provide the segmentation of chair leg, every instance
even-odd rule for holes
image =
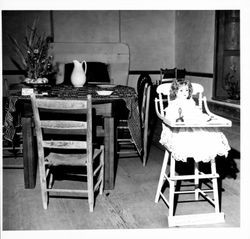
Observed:
[[[87,179],[88,195],[89,211],[92,212],[93,212],[94,204],[94,194],[93,177],[93,172],[92,163],[90,162],[88,162],[87,171]]]
[[[175,190],[175,181],[170,179],[175,176],[175,162],[176,162],[174,158],[172,157],[172,153],[171,155],[170,170],[170,178],[169,185],[170,183],[169,194],[169,217],[174,216],[174,206]]]
[[[43,207],[46,211],[48,204],[48,199],[47,184],[45,168],[45,165],[40,163],[39,161],[39,168],[40,178],[41,192]]]
[[[94,198],[93,197],[89,195],[88,197],[89,209],[90,212],[93,212],[94,206]]]
[[[43,208],[46,210],[48,206],[48,192],[44,190],[41,191],[42,195]]]
[[[213,178],[212,181],[213,186],[214,200],[215,212],[218,213],[219,213],[220,210],[219,206],[219,202],[218,187],[218,183],[217,178]],[[211,170],[212,174],[216,174],[216,163],[214,158],[212,161],[211,159]]]
[[[148,153],[148,127],[145,127],[143,133],[143,149],[144,147],[143,152],[144,150],[143,159],[143,166],[147,166],[146,165]]]
[[[104,147],[102,144],[101,148],[102,152],[100,156],[100,161],[102,162],[100,162],[102,166],[100,173],[101,181],[102,179],[99,191],[99,194],[102,195],[104,186]]]
[[[88,197],[89,211],[92,212],[93,212],[94,206],[94,194],[93,189],[88,189]]]
[[[144,141],[144,145],[143,156],[143,166],[146,166],[147,156],[147,142]]]
[[[194,173],[195,177],[194,181],[195,185],[195,200],[198,200],[199,198],[199,177],[198,179],[199,173],[199,163],[195,161],[194,162]]]
[[[169,154],[167,150],[165,150],[165,153],[162,166],[160,175],[159,182],[157,188],[157,190],[155,198],[155,202],[156,204],[159,200],[161,190],[164,183],[164,178],[167,168],[167,166],[169,158]]]

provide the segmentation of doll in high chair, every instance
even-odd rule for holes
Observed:
[[[178,122],[187,122],[204,116],[201,111],[196,105],[195,101],[192,97],[193,90],[192,85],[190,81],[186,79],[177,79],[172,82],[170,92],[170,100],[168,105],[169,106],[165,108],[165,115],[166,115],[172,120]]]
[[[162,123],[162,131],[160,139],[160,143],[172,152],[172,156],[177,160],[186,161],[188,157],[192,157],[196,160],[206,162],[218,155],[226,155],[230,149],[228,142],[224,134],[214,127],[205,127],[200,126],[194,127],[188,125],[196,124],[199,125],[209,120],[209,115],[202,112],[202,110],[193,98],[193,90],[192,83],[186,79],[175,79],[169,89],[169,94],[170,98],[168,102],[168,106],[164,109],[164,117],[168,119],[171,122],[181,123],[181,127],[170,127],[166,124]],[[207,147],[208,144],[212,147]]]

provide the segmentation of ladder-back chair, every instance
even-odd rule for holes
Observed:
[[[143,92],[142,101],[140,109],[140,113],[143,142],[143,151],[141,157],[142,155],[143,166],[145,166],[147,161],[148,155],[148,146],[149,126],[149,115],[150,103],[151,89],[151,85],[147,83],[145,83],[143,88]],[[137,150],[133,139],[130,134],[128,125],[127,120],[120,119],[118,123],[117,128],[117,153],[119,157],[138,156],[138,153],[139,154]]]
[[[198,224],[213,223],[224,222],[224,213],[220,212],[218,190],[218,184],[217,180],[219,175],[216,171],[216,162],[214,158],[210,160],[211,170],[209,173],[205,173],[200,170],[199,164],[200,162],[194,158],[194,169],[193,174],[185,175],[176,174],[176,159],[173,155],[173,153],[169,148],[165,146],[165,153],[162,166],[158,185],[155,198],[156,204],[161,197],[169,209],[169,215],[168,217],[169,227],[193,224]],[[215,213],[210,213],[186,215],[175,215],[175,196],[182,194],[190,194],[195,193],[195,200],[199,200],[199,195],[200,195],[211,203],[215,209]],[[164,127],[172,128],[166,124],[167,120],[166,121],[167,116],[165,110],[170,101],[170,92],[171,84],[160,84],[156,90],[158,95],[155,99],[155,107],[157,115],[162,121],[163,128]],[[200,111],[205,110],[210,117],[214,116],[207,107],[206,98],[201,96],[204,90],[202,85],[194,83],[192,83],[193,91],[193,96],[197,94],[196,106]],[[177,191],[177,184],[184,180],[194,182],[194,189],[185,191],[181,190]],[[213,184],[208,188],[202,189],[202,183],[205,179]],[[169,189],[168,200],[165,194],[165,186],[166,181],[169,185]],[[213,198],[208,195],[209,193],[213,193]],[[192,142],[191,136],[188,140]],[[191,161],[185,161],[188,163]],[[169,163],[171,167],[168,167]]]
[[[94,193],[99,190],[99,194],[103,193],[104,173],[104,146],[100,146],[100,148],[94,147],[93,141],[92,110],[92,100],[89,94],[86,100],[70,100],[42,98],[38,98],[33,94],[31,97],[35,126],[39,164],[39,169],[43,208],[47,209],[49,193],[59,193],[84,194],[88,196],[89,211],[93,213],[94,203]],[[57,178],[55,173],[59,169],[68,180],[71,177],[81,180],[86,179],[86,189],[83,189],[83,181],[80,188],[65,188],[65,186],[55,184]],[[81,171],[77,170],[79,167]]]

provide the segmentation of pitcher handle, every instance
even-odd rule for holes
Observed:
[[[81,62],[85,64],[84,71],[85,75],[87,71],[87,65],[86,61]]]

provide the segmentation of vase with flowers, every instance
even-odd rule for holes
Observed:
[[[9,36],[13,44],[15,51],[19,58],[19,62],[15,61],[15,65],[21,70],[25,72],[25,77],[24,83],[29,84],[48,84],[49,80],[54,74],[54,69],[52,63],[52,56],[48,54],[49,50],[50,37],[44,35],[46,34],[39,35],[36,25],[37,25],[38,19],[35,19],[31,27],[27,26],[26,34],[23,41],[20,45],[15,38],[11,36]]]

